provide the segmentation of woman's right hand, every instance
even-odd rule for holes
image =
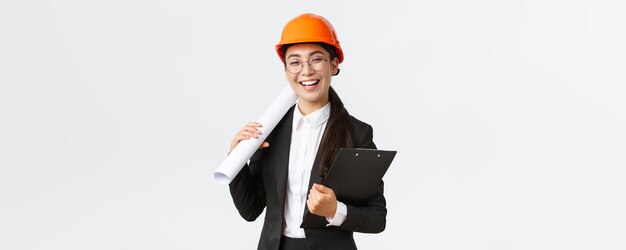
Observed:
[[[259,136],[261,132],[258,128],[262,127],[261,123],[255,122],[248,122],[236,135],[233,140],[232,140],[230,149],[228,152],[228,154],[238,145],[240,141],[250,139],[251,137],[255,138],[259,138]],[[259,149],[269,147],[269,143],[268,142],[264,142],[260,145]]]

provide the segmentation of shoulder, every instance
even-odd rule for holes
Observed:
[[[367,123],[362,121],[351,115],[350,114],[350,119],[355,130],[355,132],[360,131],[372,130],[372,126]]]
[[[355,142],[354,148],[376,148],[376,147],[373,141],[373,129],[371,125],[358,119],[353,116],[349,116],[353,127],[353,142]]]

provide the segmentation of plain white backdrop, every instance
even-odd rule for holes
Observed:
[[[282,65],[273,50],[285,22],[306,11],[327,17],[336,28],[347,57],[333,83],[350,113],[374,126],[374,140],[380,149],[397,149],[399,154],[385,177],[388,206],[387,229],[381,234],[355,234],[359,249],[625,249],[626,228],[626,87],[626,7],[623,1],[461,1],[221,1],[61,1],[1,1],[0,11],[0,249],[256,249],[264,216],[249,224],[239,217],[226,187],[213,180],[211,175],[225,156],[232,138],[245,122],[257,119],[285,84]]]

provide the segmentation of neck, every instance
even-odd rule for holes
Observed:
[[[300,99],[299,98],[298,105],[299,111],[305,116],[325,106],[329,101],[327,97],[325,100],[317,102],[310,102]]]

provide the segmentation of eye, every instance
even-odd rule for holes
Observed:
[[[320,63],[324,60],[323,58],[319,57],[311,59],[311,63],[315,64]]]
[[[287,64],[289,64],[289,66],[295,66],[293,67],[300,66],[301,62],[299,61],[291,61]]]

